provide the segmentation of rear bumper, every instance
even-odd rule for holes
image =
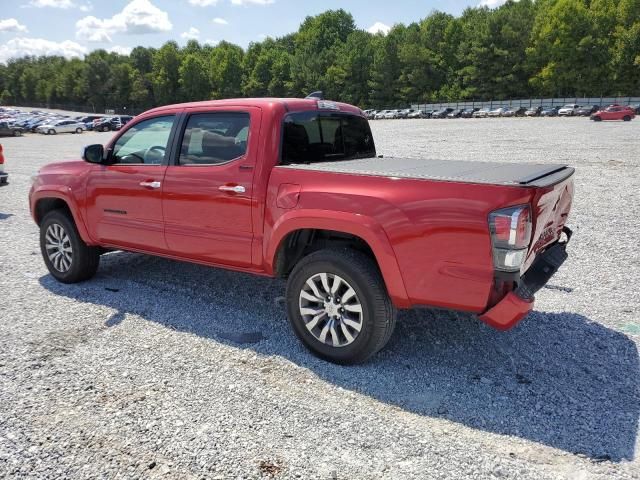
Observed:
[[[538,255],[533,263],[521,278],[517,288],[508,294],[499,302],[479,317],[482,321],[499,330],[507,330],[513,327],[533,309],[535,293],[543,288],[569,256],[565,250],[573,232],[565,226],[563,230],[566,235],[566,241],[559,241],[549,247],[542,253]]]

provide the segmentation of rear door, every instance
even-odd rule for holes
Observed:
[[[163,206],[167,244],[173,254],[202,262],[247,267],[251,266],[251,250],[253,238],[252,217],[253,177],[258,155],[258,145],[261,121],[261,109],[252,107],[220,107],[203,110],[191,109],[185,113],[178,142],[176,157],[166,172],[163,194]]]
[[[112,145],[110,155],[111,161],[109,165],[96,165],[89,174],[87,184],[87,216],[90,235],[101,243],[127,248],[161,252],[165,252],[167,248],[164,236],[164,221],[162,211],[163,182],[169,156],[169,148],[175,131],[176,115],[164,113],[158,116],[144,119],[123,132]]]

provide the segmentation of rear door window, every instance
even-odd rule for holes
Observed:
[[[223,164],[246,155],[250,123],[250,114],[242,112],[213,112],[211,113],[194,114],[189,117],[182,142],[179,160],[179,165],[187,166],[192,165],[214,165]]]
[[[375,157],[376,153],[373,138],[367,121],[362,117],[355,115],[312,111],[291,114],[286,117],[284,122],[281,155],[281,164],[301,164]]]

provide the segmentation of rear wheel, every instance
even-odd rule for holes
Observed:
[[[13,132],[13,136],[16,137],[22,136],[21,135],[21,131],[19,130],[14,130]]]
[[[73,221],[68,214],[60,210],[54,210],[46,215],[40,224],[40,243],[41,251],[45,264],[52,276],[62,283],[75,283],[87,280],[95,275],[99,264],[99,248],[88,246],[81,238]]]
[[[79,127],[74,131],[78,134],[79,134],[83,133],[83,129]]]
[[[600,116],[596,116],[592,119],[597,122],[602,121],[602,118]]]
[[[56,133],[57,132],[53,129],[49,129],[47,132],[47,134],[51,135],[55,135]]]
[[[386,291],[382,277],[372,259],[357,251],[345,249],[341,251],[321,250],[304,257],[294,268],[287,283],[287,306],[289,320],[297,336],[309,350],[317,356],[334,363],[343,364],[362,363],[384,347],[394,330],[396,319],[396,312]]]
[[[628,116],[624,116],[623,119],[623,121],[630,121],[631,119],[631,117],[627,115]]]

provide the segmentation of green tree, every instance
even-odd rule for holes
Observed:
[[[212,50],[210,58],[210,76],[212,91],[211,96],[216,99],[238,97],[242,95],[242,62],[244,53],[241,47],[222,41]]]
[[[185,55],[179,68],[179,80],[182,98],[187,101],[202,100],[209,98],[209,94],[211,90],[206,62],[202,59],[198,53],[190,53]]]
[[[179,69],[181,61],[179,48],[176,42],[171,41],[166,43],[158,50],[153,54],[152,76],[153,88],[155,99],[160,105],[170,104],[179,101],[179,92],[180,88],[179,77]]]

